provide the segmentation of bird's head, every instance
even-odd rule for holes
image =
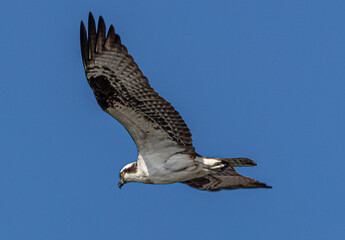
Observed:
[[[119,177],[119,181],[118,186],[121,190],[121,188],[125,183],[131,182],[135,182],[137,177],[137,163],[135,162],[133,163],[127,164],[120,172]]]

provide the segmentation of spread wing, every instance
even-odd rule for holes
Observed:
[[[230,167],[225,170],[226,171],[209,174],[205,176],[197,178],[182,182],[192,187],[200,190],[211,191],[217,191],[225,189],[250,188],[272,188],[272,187],[248,177],[241,176],[234,168]]]
[[[116,34],[113,26],[110,26],[107,36],[104,20],[100,16],[97,32],[95,22],[90,12],[88,26],[88,38],[83,22],[81,22],[80,34],[80,38],[82,58],[86,76],[89,84],[93,91],[97,101],[101,108],[120,122],[127,130],[136,144],[139,153],[144,154],[152,152],[161,153],[161,157],[172,155],[178,152],[183,152],[192,154],[196,154],[193,145],[190,131],[180,115],[169,102],[160,96],[150,85],[147,78],[143,74],[126,48],[121,42],[120,37]]]

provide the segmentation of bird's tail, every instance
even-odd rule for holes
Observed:
[[[229,166],[236,167],[250,167],[257,166],[257,165],[252,159],[246,158],[221,158],[207,157],[203,157],[203,159],[207,161],[212,160],[210,161],[215,160],[221,162],[225,162],[229,164]]]

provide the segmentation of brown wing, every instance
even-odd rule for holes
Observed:
[[[176,152],[183,152],[195,154],[190,131],[180,115],[171,104],[161,97],[150,85],[147,78],[143,74],[126,48],[121,42],[120,37],[116,34],[113,26],[110,26],[107,37],[105,24],[102,17],[99,18],[98,28],[97,33],[95,22],[91,12],[89,15],[88,34],[88,38],[83,22],[81,22],[80,36],[81,42],[81,50],[83,62],[87,79],[101,108],[120,122],[127,130],[136,144],[139,152],[150,151],[150,143],[156,146],[167,149],[170,148],[170,154]]]
[[[226,169],[226,170],[222,172],[218,172],[201,177],[182,182],[192,187],[200,190],[211,191],[217,191],[225,189],[230,190],[228,189],[249,188],[272,188],[272,187],[248,177],[245,177],[239,174],[234,168],[231,167]]]

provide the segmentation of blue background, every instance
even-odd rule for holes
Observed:
[[[1,82],[0,107],[1,111],[0,126],[0,239],[84,239],[345,239],[345,189],[344,185],[345,87],[345,1],[339,1],[98,1],[6,1],[2,2],[0,18]],[[139,184],[126,184],[122,190],[117,189],[118,173],[125,164],[135,161],[137,156],[135,145],[123,127],[100,109],[86,81],[80,55],[79,36],[80,19],[86,21],[90,10],[96,18],[102,14],[108,27],[112,24],[154,88],[174,105],[190,127],[196,148],[200,154],[225,157],[242,156],[255,159],[259,166],[254,168],[240,168],[238,172],[272,185],[274,189],[249,189],[213,193],[198,191],[182,184],[159,186]]]

